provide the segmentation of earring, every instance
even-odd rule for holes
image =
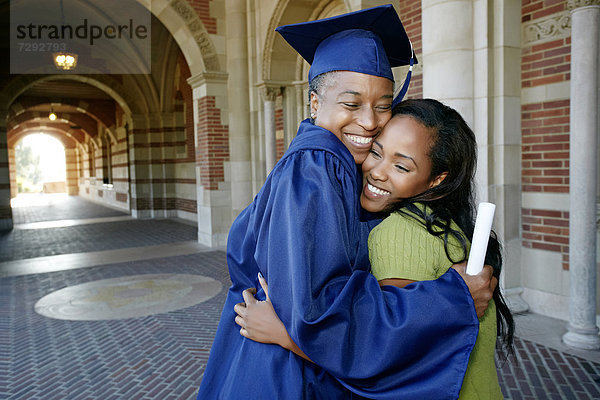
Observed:
[[[314,119],[316,115],[313,111],[312,113],[311,111],[310,116],[313,120]]]

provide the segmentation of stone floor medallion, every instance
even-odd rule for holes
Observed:
[[[201,303],[211,298],[220,292],[223,285],[218,281],[202,275],[182,274],[145,274],[100,280],[64,288],[46,295],[35,304],[35,311],[39,314],[55,319],[88,321],[95,320],[107,320],[140,317],[177,310]]]

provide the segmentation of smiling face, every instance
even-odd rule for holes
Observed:
[[[391,105],[393,97],[393,84],[389,79],[350,71],[337,71],[319,93],[312,92],[310,100],[311,113],[314,117],[315,124],[330,131],[339,138],[352,154],[357,164],[361,164],[369,154],[374,136],[378,134],[391,117]]]
[[[402,200],[422,193],[428,189],[441,183],[447,174],[445,172],[431,179],[431,161],[428,155],[433,138],[433,132],[411,117],[404,115],[397,115],[386,125],[381,134],[374,140],[372,148],[368,156],[362,165],[363,177],[363,190],[361,194],[361,204],[364,209],[371,212],[379,212],[384,211],[394,204]]]

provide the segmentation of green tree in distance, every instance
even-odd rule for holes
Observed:
[[[40,156],[35,154],[31,146],[26,144],[21,140],[17,145],[15,149],[17,180],[19,188],[19,192],[24,192],[37,191],[41,190],[42,172],[40,168]]]

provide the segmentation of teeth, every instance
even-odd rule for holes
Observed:
[[[369,191],[382,196],[390,194],[390,192],[380,189],[368,183],[367,184]]]
[[[372,142],[373,138],[371,137],[366,137],[354,135],[347,134],[347,137],[353,142],[359,144],[368,144]]]

